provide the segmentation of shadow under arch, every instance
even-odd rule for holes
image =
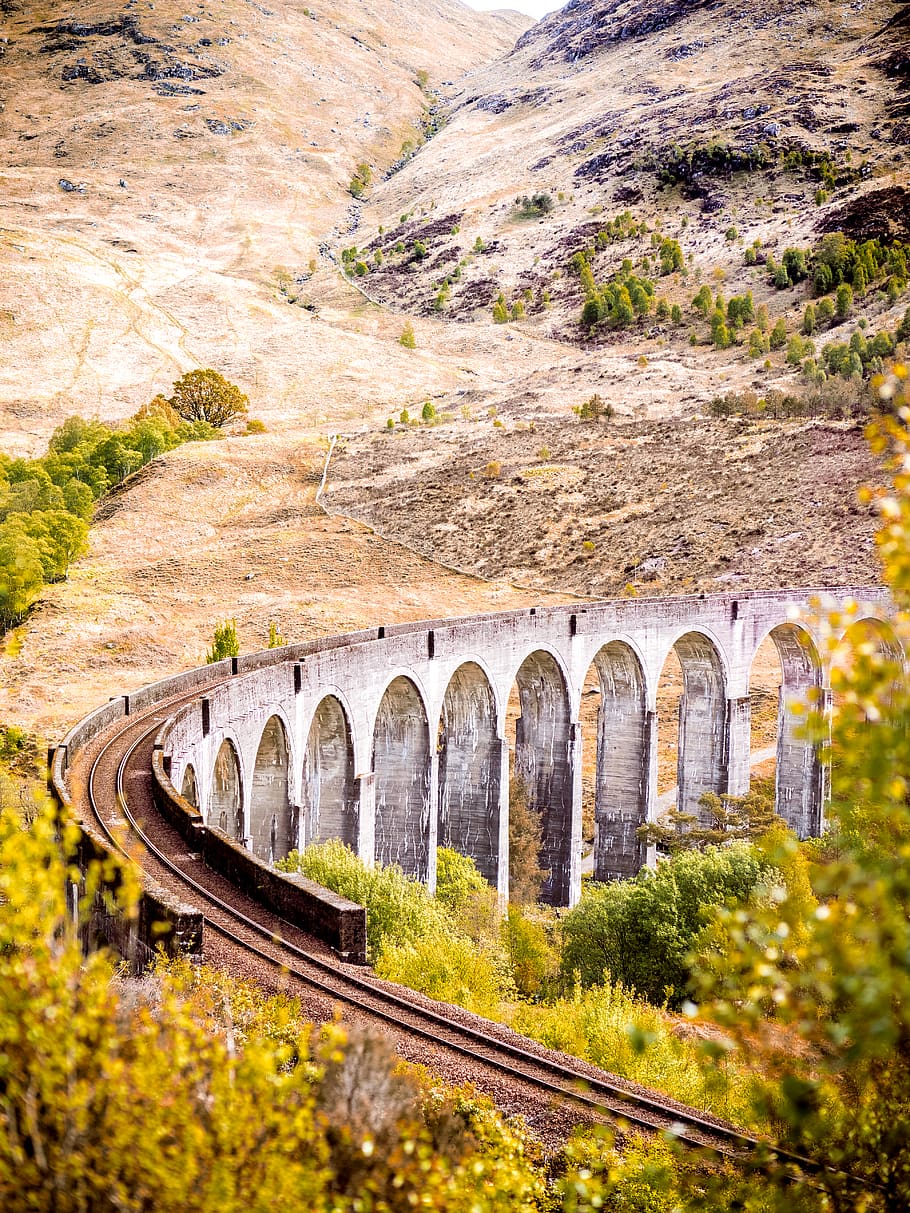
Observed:
[[[647,695],[644,672],[639,657],[627,643],[616,640],[606,643],[595,656],[591,667],[596,670],[600,691],[600,702],[597,719],[597,753],[595,791],[595,829],[594,878],[601,881],[634,876],[645,863],[645,847],[635,832],[647,819],[652,723],[647,708]]]
[[[556,659],[546,650],[538,650],[525,657],[516,675],[521,714],[516,721],[514,774],[526,787],[529,809],[539,817],[541,828],[540,867],[548,873],[541,886],[541,900],[552,905],[569,905],[571,897],[571,864],[573,845],[573,792],[574,768],[570,748],[575,739],[571,720],[568,689],[562,669]]]
[[[496,733],[497,710],[495,696],[487,675],[476,662],[466,662],[455,670],[447,686],[440,715],[437,746],[439,757],[438,788],[438,845],[451,848],[472,859],[485,879],[496,888],[500,883],[500,801],[503,743]]]
[[[344,707],[336,696],[329,694],[321,700],[311,722],[303,762],[302,794],[304,818],[304,840],[306,844],[339,839],[353,850],[357,849],[359,817],[356,798],[352,733]]]
[[[408,874],[426,882],[429,871],[430,775],[429,725],[423,701],[414,681],[400,674],[386,688],[378,709],[373,734],[373,770],[375,777],[375,859],[384,866],[396,863]]]
[[[673,645],[682,670],[682,694],[679,705],[678,753],[677,762],[677,811],[703,821],[706,815],[698,802],[707,791],[721,794],[727,791],[727,766],[726,740],[728,732],[725,667],[716,643],[702,632],[690,631],[677,638]]]
[[[252,777],[250,803],[250,831],[251,849],[257,857],[269,863],[285,857],[296,843],[296,815],[289,799],[289,748],[284,723],[278,715],[272,715],[265,724],[258,748]]]
[[[821,832],[825,786],[824,770],[815,745],[801,734],[805,726],[805,715],[797,715],[793,709],[794,702],[806,700],[809,690],[822,686],[822,667],[817,645],[808,630],[798,624],[790,622],[776,626],[768,633],[778,653],[782,674],[778,704],[775,783],[775,810],[800,838],[816,836]]]
[[[197,781],[194,766],[189,762],[184,770],[181,785],[181,789],[180,794],[187,802],[195,808],[199,808],[199,802]]]
[[[225,738],[220,747],[214,764],[207,822],[238,841],[243,841],[243,791],[239,759],[233,741]]]

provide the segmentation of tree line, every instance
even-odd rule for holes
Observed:
[[[208,440],[219,436],[223,425],[247,412],[247,399],[237,388],[212,369],[189,372],[174,383],[171,397],[157,396],[124,424],[114,426],[76,416],[69,417],[52,434],[46,455],[33,459],[13,458],[0,452],[0,629],[20,623],[38,597],[44,585],[64,579],[72,562],[87,550],[89,523],[97,500],[157,456],[185,442]]]

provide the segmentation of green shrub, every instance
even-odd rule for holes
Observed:
[[[734,330],[740,328],[743,324],[752,322],[755,318],[755,312],[752,292],[750,291],[743,295],[731,297],[726,306],[727,323]]]
[[[782,265],[787,272],[789,283],[794,285],[808,277],[807,256],[806,251],[798,248],[787,248],[783,254]]]
[[[292,851],[280,866],[286,871],[298,871],[309,878],[364,906],[367,912],[367,935],[370,956],[378,956],[387,940],[394,944],[413,943],[426,936],[443,936],[453,928],[451,917],[419,881],[406,876],[398,865],[369,868],[341,841],[331,840],[324,843],[308,846],[302,852]]]
[[[602,418],[610,419],[614,416],[615,410],[612,404],[601,397],[599,393],[595,393],[579,405],[573,408],[573,412],[583,421],[598,421]]]
[[[36,543],[26,535],[20,523],[9,519],[0,524],[0,625],[6,629],[22,620],[37,598],[44,582],[44,571],[40,552]]]
[[[416,340],[413,326],[409,320],[405,325],[399,337],[399,342],[404,348],[411,349],[416,348]]]
[[[325,1213],[355,1210],[499,1213],[505,1192],[514,1213],[537,1213],[548,1196],[539,1154],[517,1125],[507,1125],[486,1099],[469,1089],[445,1091],[414,1070],[403,1071],[388,1037],[332,1023],[314,1031],[295,998],[265,996],[257,987],[187,962],[157,967],[140,982],[123,980],[106,952],[83,953],[82,934],[70,921],[65,879],[72,874],[74,831],[43,807],[27,830],[8,803],[0,811],[0,867],[5,879],[0,911],[0,1055],[4,1056],[3,1099],[9,1131],[0,1135],[0,1205],[6,1213],[165,1210],[223,1213],[294,1209]],[[126,868],[118,904],[135,909],[139,883]],[[95,863],[89,873],[88,904],[100,876]]]
[[[511,1026],[550,1048],[576,1056],[643,1085],[663,1091],[689,1105],[706,1109],[744,1125],[755,1124],[755,1114],[751,1105],[752,1085],[748,1075],[735,1069],[706,1064],[696,1044],[677,1035],[669,1017],[656,1008],[644,1003],[614,980],[588,989],[575,986],[568,996],[546,1003],[521,1003],[515,1008]]]
[[[804,358],[814,355],[815,349],[814,344],[810,341],[804,339],[796,333],[790,339],[787,350],[786,361],[788,365],[799,366]]]
[[[356,198],[360,198],[372,181],[372,168],[367,162],[361,162],[357,167],[349,185],[349,192]]]
[[[753,847],[739,842],[722,848],[709,847],[703,852],[684,851],[661,862],[656,871],[644,870],[635,879],[611,883],[584,891],[581,903],[564,918],[561,969],[567,981],[576,973],[584,986],[596,985],[609,977],[656,1004],[680,1005],[689,983],[688,955],[713,908],[729,901],[746,903],[767,867]]]
[[[502,941],[507,956],[512,980],[519,995],[524,998],[538,998],[555,977],[559,960],[558,955],[550,943],[546,930],[542,924],[531,920],[516,906],[509,906],[507,914],[501,925]]]
[[[770,348],[774,350],[782,348],[787,342],[787,328],[785,319],[781,316],[775,323],[769,337]]]
[[[214,631],[212,647],[206,654],[206,663],[212,664],[230,657],[235,657],[239,655],[239,642],[236,630],[235,620],[227,620],[220,624],[217,624]]]
[[[387,979],[405,984],[435,998],[455,1002],[479,1013],[493,1015],[511,991],[507,960],[488,924],[481,924],[474,939],[459,918],[475,924],[479,916],[473,914],[478,898],[496,897],[480,876],[471,860],[440,848],[441,896],[434,898],[422,883],[405,875],[397,865],[369,868],[337,839],[292,852],[279,866],[284,870],[297,872],[366,907],[368,951],[378,973]]]
[[[680,244],[676,239],[666,238],[660,241],[659,252],[661,267],[661,274],[665,276],[684,267],[684,259]]]
[[[489,887],[478,870],[473,860],[450,848],[438,847],[437,855],[436,898],[455,915],[465,909],[475,894],[486,891]]]
[[[376,972],[382,978],[405,985],[435,999],[460,1005],[478,1014],[495,1017],[509,991],[508,975],[500,959],[450,929],[396,944],[387,938],[375,963]]]
[[[550,213],[554,207],[553,199],[547,192],[539,192],[531,196],[525,195],[518,200],[520,217],[542,217]]]
[[[601,318],[601,310],[598,298],[589,298],[583,306],[581,316],[581,324],[589,328],[598,323]]]
[[[711,310],[713,305],[713,299],[711,289],[706,285],[702,285],[692,301],[692,306],[706,318]]]

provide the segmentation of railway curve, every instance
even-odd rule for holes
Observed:
[[[520,1037],[506,1028],[371,977],[360,967],[349,964],[295,922],[282,917],[207,865],[199,851],[156,808],[155,760],[161,761],[161,733],[182,711],[236,679],[239,662],[235,659],[170,680],[105,706],[77,726],[53,755],[52,783],[57,797],[95,840],[138,861],[159,905],[179,906],[185,915],[196,914],[200,930],[192,937],[204,957],[234,973],[298,995],[306,1013],[317,1021],[330,1019],[340,1007],[345,1021],[370,1025],[392,1035],[401,1057],[425,1065],[451,1083],[470,1081],[508,1114],[520,1113],[542,1140],[559,1141],[579,1120],[606,1119],[623,1129],[671,1133],[683,1144],[738,1163],[772,1155],[789,1162],[795,1174],[812,1174],[814,1164],[752,1137],[705,1114]],[[274,655],[260,654],[258,660],[273,664]],[[177,933],[169,942],[179,947]]]

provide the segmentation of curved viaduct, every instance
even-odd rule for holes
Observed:
[[[520,709],[515,731],[514,768],[542,822],[543,899],[555,905],[575,904],[581,890],[581,763],[583,747],[596,747],[595,878],[607,879],[635,874],[646,858],[635,829],[657,815],[657,686],[667,656],[675,649],[684,678],[678,729],[678,804],[695,814],[703,792],[745,794],[750,782],[750,673],[757,649],[768,636],[777,647],[783,675],[778,712],[776,798],[778,811],[801,838],[820,833],[823,824],[826,776],[812,745],[801,739],[790,703],[813,687],[828,696],[831,648],[812,619],[812,599],[863,601],[848,621],[880,620],[881,590],[856,591],[795,591],[609,601],[387,627],[232,660],[231,679],[206,691],[173,718],[160,737],[164,768],[175,788],[206,820],[269,862],[306,843],[339,837],[368,862],[395,863],[434,887],[437,846],[446,845],[472,857],[488,881],[507,896],[510,757],[505,718],[511,691],[517,685]],[[583,737],[579,714],[584,683],[593,668],[600,686],[597,730]],[[883,623],[876,622],[884,648],[897,645]]]

